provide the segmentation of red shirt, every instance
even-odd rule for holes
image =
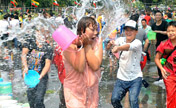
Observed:
[[[151,17],[147,15],[146,15],[144,19],[146,19],[147,23],[148,26],[149,24],[150,19],[151,21]]]
[[[64,80],[66,76],[65,73],[65,69],[63,61],[62,52],[63,52],[61,48],[62,47],[57,46],[55,49],[53,61],[56,66],[57,67],[59,80],[60,80],[63,85],[64,81]]]
[[[170,72],[170,75],[176,75],[176,50],[173,52],[172,53],[167,59],[167,61],[165,65],[164,64],[164,69],[168,72]],[[159,52],[163,54],[163,58],[166,58],[169,54],[174,48],[174,46],[172,44],[170,39],[166,40],[168,41],[162,42],[160,44],[157,48],[157,52]]]

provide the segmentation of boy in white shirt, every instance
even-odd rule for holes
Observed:
[[[141,89],[142,83],[142,73],[141,69],[140,64],[142,49],[142,44],[140,40],[136,39],[136,35],[138,32],[138,27],[136,22],[132,20],[129,20],[125,25],[124,30],[125,28],[125,37],[121,37],[116,40],[115,43],[116,46],[112,49],[112,52],[115,53],[120,52],[119,64],[119,68],[117,74],[117,80],[114,86],[114,89],[112,93],[111,102],[114,108],[122,108],[121,101],[128,91],[129,91],[129,96],[130,104],[131,108],[139,108],[138,99],[139,94]]]

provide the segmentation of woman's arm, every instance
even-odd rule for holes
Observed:
[[[98,49],[97,50],[93,50],[91,45],[89,45],[85,46],[86,60],[87,60],[90,67],[93,71],[97,71],[99,69],[102,62],[103,50],[102,44],[102,40],[101,40],[98,46]]]
[[[41,75],[40,73],[40,78],[38,79],[42,79],[43,77],[43,75],[44,77],[49,70],[51,65],[51,60],[50,59],[46,59],[45,61],[45,65],[43,69],[42,70]]]
[[[27,55],[29,51],[29,49],[27,48],[23,48],[22,51],[22,56],[21,57],[23,69],[23,79],[25,75],[25,73],[28,73],[28,69],[27,60]]]
[[[76,48],[77,46],[72,44],[68,50],[67,52],[67,50],[63,52],[63,54],[65,58],[73,67],[76,71],[80,72],[84,72],[86,60],[85,59],[85,52],[83,47],[80,51],[75,51],[78,49]],[[72,50],[69,51],[70,48],[73,49],[74,49],[72,53]]]

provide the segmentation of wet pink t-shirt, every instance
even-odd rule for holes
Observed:
[[[100,68],[98,71],[94,72],[89,66],[87,62],[86,61],[86,66],[83,73],[77,72],[68,61],[64,58],[63,58],[66,71],[66,77],[64,80],[64,95],[66,103],[67,108],[96,108],[98,107],[99,99],[98,89],[99,83],[99,79],[101,75],[100,70]],[[74,59],[77,55],[76,56],[76,52],[72,51],[69,53],[74,53],[74,56],[72,57],[73,61]],[[98,52],[97,48],[95,48],[93,49],[96,50],[98,54]]]

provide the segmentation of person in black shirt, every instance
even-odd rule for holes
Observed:
[[[45,40],[41,40],[44,38],[41,38],[38,34],[37,39],[33,36],[31,36],[29,40],[29,37],[23,45],[22,54],[23,72],[23,77],[26,75],[24,74],[28,72],[28,70],[33,70],[37,71],[40,75],[40,81],[38,85],[36,87],[32,88],[28,88],[27,93],[28,101],[30,105],[30,108],[45,108],[44,101],[44,96],[46,92],[47,85],[48,79],[48,74],[47,74],[50,68],[53,52],[52,48],[49,44],[45,42]],[[42,44],[41,45],[41,41],[44,41]],[[38,30],[37,32],[39,32]]]
[[[158,10],[155,14],[155,17],[156,21],[152,26],[152,30],[157,33],[156,36],[156,49],[158,47],[161,41],[168,39],[168,37],[166,33],[167,26],[167,22],[162,19],[163,18],[163,14],[159,11]],[[158,82],[161,78],[162,80],[162,75],[160,70],[158,67],[158,72],[159,78],[157,80]]]

